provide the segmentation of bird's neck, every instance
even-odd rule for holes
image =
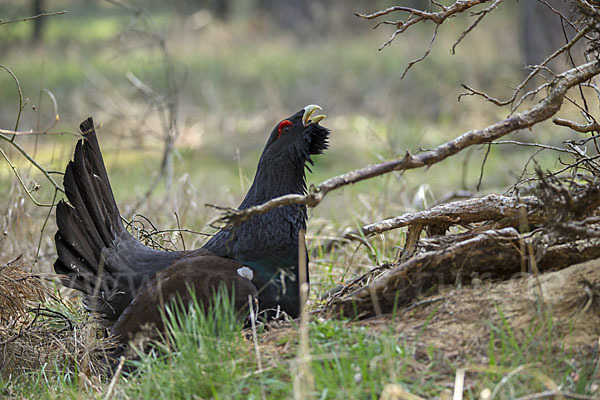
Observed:
[[[304,165],[295,165],[291,163],[282,165],[271,165],[264,163],[259,163],[252,185],[241,204],[239,208],[244,209],[252,206],[259,205],[274,198],[288,194],[304,194],[306,191]]]
[[[299,250],[300,245],[305,241],[299,239],[306,227],[307,214],[305,205],[291,204],[273,209],[264,214],[255,215],[238,226],[220,231],[203,247],[220,256],[231,257],[252,268],[255,273],[254,282],[259,290],[259,300],[263,309],[280,305],[283,311],[294,317],[298,315],[300,307],[299,288],[299,267],[303,269],[308,280],[308,270],[306,262],[299,266],[299,251],[307,255],[305,246]],[[239,208],[243,209],[258,205],[277,197],[288,194],[304,194],[305,187],[304,164],[280,167],[259,163],[254,181]]]
[[[235,227],[224,229],[217,233],[204,247],[218,255],[231,257],[243,262],[263,260],[274,255],[288,260],[287,266],[295,266],[297,273],[297,262],[299,231],[306,228],[307,211],[305,205],[291,204],[270,210],[264,214],[254,215],[250,219]],[[243,209],[262,204],[276,197],[288,194],[304,194],[305,188],[304,165],[299,163],[290,165],[276,165],[270,164],[261,159],[252,185],[239,207]],[[266,267],[270,268],[270,263],[266,263]]]

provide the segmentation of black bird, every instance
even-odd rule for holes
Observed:
[[[258,299],[259,308],[268,317],[272,316],[269,310],[278,309],[296,318],[300,311],[299,268],[304,268],[308,279],[308,259],[299,267],[299,245],[305,242],[300,238],[306,227],[306,206],[294,204],[277,208],[253,217],[236,227],[220,230],[200,249],[189,251],[161,251],[149,248],[133,238],[123,225],[112,191],[99,147],[92,119],[88,118],[79,126],[84,137],[77,142],[73,161],[69,162],[64,175],[64,186],[69,204],[61,200],[57,206],[56,215],[58,230],[55,236],[58,257],[54,267],[64,285],[82,291],[87,309],[97,314],[119,340],[126,342],[148,323],[162,329],[159,307],[177,294],[184,302],[189,300],[188,285],[194,289],[198,301],[208,305],[218,287],[223,285],[232,293],[235,307],[240,310],[248,307],[248,296]],[[312,115],[322,107],[309,105],[290,117],[278,123],[271,133],[259,161],[254,181],[239,208],[244,209],[286,194],[304,194],[306,190],[305,169],[312,163],[311,156],[321,154],[328,146],[329,130],[319,125],[325,115]]]

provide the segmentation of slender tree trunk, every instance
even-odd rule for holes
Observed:
[[[32,21],[33,23],[33,30],[31,39],[34,44],[39,44],[42,40],[42,34],[43,26],[45,22],[45,18],[37,18]],[[44,12],[44,0],[32,0],[32,15],[38,15]]]

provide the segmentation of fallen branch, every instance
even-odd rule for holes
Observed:
[[[365,225],[359,229],[344,233],[341,237],[333,239],[324,244],[324,248],[329,251],[336,246],[386,232],[408,226],[437,226],[444,230],[453,225],[461,225],[491,221],[495,221],[494,228],[514,226],[518,226],[524,216],[531,225],[542,222],[545,218],[542,201],[533,195],[520,198],[492,194],[486,196],[437,205],[427,210],[406,214]]]
[[[342,298],[332,300],[331,305],[345,314],[360,317],[375,315],[375,306],[372,299],[377,298],[377,307],[384,312],[409,304],[421,295],[434,293],[442,285],[453,285],[459,282],[467,283],[476,278],[482,280],[514,278],[533,271],[533,265],[541,272],[561,269],[573,264],[600,257],[600,238],[589,238],[569,241],[549,247],[534,234],[520,235],[516,229],[510,227],[497,230],[489,230],[475,234],[469,233],[440,248],[422,253],[388,271],[377,278],[373,282]],[[537,259],[532,260],[524,249],[531,247]],[[524,258],[528,263],[528,270],[522,270],[521,263]]]
[[[569,89],[590,79],[600,73],[600,61],[596,60],[569,70],[556,76],[548,88],[548,95],[532,107],[482,129],[467,131],[451,141],[442,144],[432,150],[413,155],[408,152],[403,158],[375,164],[328,179],[317,186],[311,186],[307,195],[290,194],[278,197],[260,205],[241,210],[227,209],[216,222],[224,224],[228,227],[237,225],[247,220],[254,215],[263,214],[277,207],[293,204],[302,204],[312,208],[318,205],[329,192],[344,186],[382,175],[391,172],[418,168],[435,164],[469,147],[480,144],[490,142],[520,129],[528,128],[550,118],[559,111],[565,96]]]
[[[556,179],[540,177],[540,183],[534,203],[539,207],[539,215],[546,215],[550,218],[541,218],[537,230],[527,233],[520,233],[515,227],[493,228],[480,231],[476,229],[463,233],[426,238],[419,241],[421,252],[406,261],[402,260],[367,285],[346,296],[334,298],[331,304],[339,309],[356,316],[373,315],[377,310],[388,311],[394,308],[406,305],[422,294],[435,292],[439,286],[454,285],[458,282],[468,283],[475,278],[480,280],[501,279],[510,279],[519,274],[544,272],[561,269],[577,263],[600,257],[600,235],[598,211],[600,207],[600,183],[596,181],[586,184],[574,184],[569,188],[562,186]],[[522,222],[530,222],[524,214]]]
[[[533,196],[518,198],[503,196],[493,194],[480,198],[476,198],[439,205],[427,210],[406,214],[363,226],[360,231],[354,231],[348,234],[355,235],[362,234],[366,236],[370,236],[413,224],[431,225],[433,224],[452,225],[474,223],[486,221],[496,221],[502,219],[509,219],[518,225],[518,220],[522,217],[521,210],[524,206],[529,223],[538,223],[543,217],[540,200]]]

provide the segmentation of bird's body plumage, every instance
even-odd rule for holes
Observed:
[[[248,297],[257,298],[261,311],[277,307],[295,318],[300,311],[299,268],[299,251],[306,253],[300,236],[306,227],[306,207],[294,204],[277,208],[251,218],[238,226],[218,231],[200,250],[167,252],[152,249],[135,240],[124,227],[110,185],[91,118],[80,124],[83,137],[77,144],[73,160],[67,166],[64,179],[65,190],[70,204],[60,201],[56,212],[58,231],[55,236],[58,258],[55,263],[55,271],[62,275],[64,285],[83,291],[87,308],[98,314],[116,336],[125,341],[147,323],[161,327],[159,305],[176,295],[189,301],[187,290],[192,287],[200,301],[207,303],[218,287],[222,284],[235,295],[234,303],[240,310],[248,301]],[[328,130],[318,125],[322,115],[308,120],[316,107],[309,106],[278,124],[271,134],[259,161],[254,181],[239,208],[244,209],[290,193],[305,194],[305,164],[312,163],[311,155],[322,153],[327,147]],[[251,277],[240,272],[243,267],[251,269]]]

